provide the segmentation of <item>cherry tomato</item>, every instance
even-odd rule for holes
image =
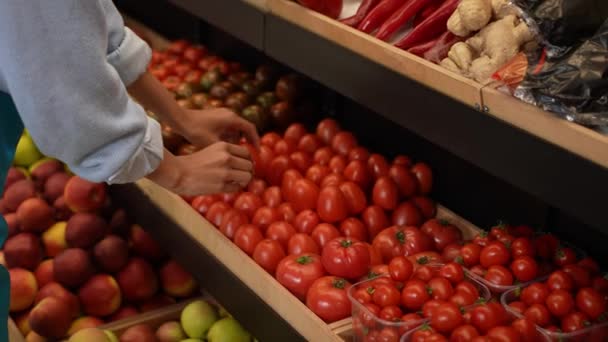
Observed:
[[[289,255],[298,255],[306,253],[319,254],[320,252],[319,246],[316,243],[309,235],[301,233],[297,233],[289,239],[288,244],[287,251]]]
[[[460,264],[461,263],[463,263],[461,252],[462,245],[459,243],[449,243],[443,250],[442,255],[442,259],[446,262],[450,262],[455,261]]]
[[[389,226],[389,221],[384,210],[381,207],[374,205],[368,207],[363,211],[362,215],[362,219],[368,230],[368,236],[373,239],[376,235]]]
[[[549,293],[549,288],[543,283],[534,283],[522,289],[521,296],[521,300],[528,306],[535,304],[544,304]]]
[[[278,241],[269,239],[264,239],[258,243],[254,250],[253,254],[253,258],[256,262],[259,265],[263,268],[269,273],[274,274],[277,266],[282,259],[286,256],[284,250],[282,246]]]
[[[369,156],[369,152],[366,148],[362,147],[354,147],[350,152],[347,158],[351,161],[357,160],[365,162],[368,160]]]
[[[234,243],[242,250],[246,253],[251,256],[253,253],[258,243],[264,239],[264,238],[260,229],[253,225],[249,224],[246,224],[239,227],[234,235]]]
[[[548,310],[545,305],[541,304],[532,304],[524,313],[525,318],[538,325],[542,327],[548,326],[551,322],[551,316]]]
[[[434,334],[430,327],[426,326],[423,326],[412,333],[411,342],[426,342],[428,338]]]
[[[344,156],[340,155],[336,155],[331,158],[331,159],[328,165],[329,168],[332,173],[342,174],[344,171],[346,167],[346,159]]]
[[[348,218],[341,222],[340,227],[340,231],[345,237],[354,239],[360,241],[367,241],[367,231],[364,225],[359,219],[350,217],[352,218]]]
[[[311,234],[313,230],[319,223],[319,218],[317,214],[312,210],[305,210],[297,214],[293,221],[293,225],[299,233]]]
[[[398,256],[394,258],[388,263],[389,274],[393,280],[397,281],[404,282],[409,279],[413,275],[414,267],[410,260],[403,256]]]
[[[555,254],[558,248],[559,244],[559,240],[554,236],[550,234],[544,234],[537,237],[534,241],[535,250],[537,255],[541,258],[547,260],[551,260]]]
[[[520,342],[521,338],[520,334],[515,328],[507,326],[499,326],[493,328],[488,332],[486,336],[492,340],[490,341],[503,342]]]
[[[307,292],[313,283],[318,279],[322,277],[325,273],[319,256],[315,254],[302,254],[298,255],[290,255],[286,257],[278,264],[276,272],[276,279],[292,293],[301,300],[305,300]]]
[[[433,311],[440,306],[445,303],[445,301],[434,299],[428,301],[423,305],[422,310],[423,317],[428,319],[432,317],[433,315]]]
[[[574,288],[574,283],[572,278],[565,272],[561,270],[559,270],[552,273],[547,280],[547,286],[550,291],[561,289],[568,291],[572,291]]]
[[[213,195],[209,195],[205,196],[198,196],[194,198],[191,204],[192,207],[203,216],[206,216],[207,213],[212,204],[219,200],[217,196]]]
[[[378,305],[382,308],[389,306],[395,306],[399,305],[401,297],[400,291],[393,285],[391,284],[380,283],[380,284],[375,285],[375,289],[372,295],[372,299],[374,303]]]
[[[305,134],[300,140],[297,147],[300,151],[306,152],[310,154],[312,154],[320,148],[322,147],[322,143],[315,135],[311,134]]]
[[[325,244],[322,250],[322,261],[324,266],[328,273],[349,279],[356,279],[366,274],[370,266],[370,260],[369,249],[364,243],[346,238],[335,238]]]
[[[590,323],[586,315],[580,312],[573,312],[562,318],[561,323],[561,328],[563,332],[567,333],[576,331],[581,330],[585,328],[590,325]]]
[[[432,170],[427,164],[423,163],[416,163],[411,169],[411,171],[416,177],[418,181],[418,189],[421,194],[426,195],[430,193],[432,188],[433,178]]]
[[[216,202],[210,206],[206,216],[206,219],[210,221],[211,223],[217,227],[221,226],[223,216],[226,211],[230,209],[229,205],[223,202]]]
[[[278,133],[274,132],[270,132],[265,134],[261,137],[260,143],[269,147],[274,148],[277,142],[281,140],[281,136]]]
[[[296,180],[293,185],[289,191],[289,195],[288,197],[293,206],[293,207],[296,212],[300,212],[306,210],[315,209],[316,207],[319,196],[319,190],[316,184],[310,180],[305,178],[301,178]]]
[[[475,303],[478,298],[474,297],[470,294],[465,292],[456,292],[450,297],[449,301],[459,306],[459,307],[463,307],[471,305]]]
[[[436,330],[442,333],[448,334],[463,323],[463,317],[460,311],[459,307],[452,303],[444,303],[435,309],[432,316],[430,320],[430,325]]]
[[[348,211],[345,198],[338,186],[327,186],[320,191],[317,203],[317,212],[320,218],[325,222],[334,223],[342,220],[346,218],[348,214]]]
[[[246,214],[248,218],[252,218],[256,210],[260,208],[263,204],[263,203],[259,196],[252,193],[245,192],[237,197],[234,203],[234,208]]]
[[[282,202],[282,198],[281,189],[277,186],[271,186],[266,189],[263,195],[263,201],[265,205],[271,208],[275,208],[279,206]]]
[[[322,248],[330,241],[340,236],[340,232],[333,225],[326,223],[321,223],[312,231],[311,236],[320,248]]]
[[[376,341],[381,342],[399,342],[399,338],[400,336],[396,328],[390,327],[385,327],[380,330],[380,331]],[[336,3],[338,1],[334,0],[330,0],[330,2]]]
[[[456,293],[463,292],[461,293],[466,293],[475,298],[475,299],[479,298],[479,292],[476,286],[472,283],[468,281],[463,281],[456,285],[455,290]]]
[[[516,279],[521,282],[527,282],[532,280],[538,276],[538,266],[535,260],[528,256],[523,256],[515,259],[511,264],[511,270]]]
[[[464,271],[461,265],[455,262],[451,262],[441,267],[439,271],[439,276],[440,276],[448,280],[455,285],[463,281],[464,277]]]
[[[354,291],[353,296],[353,298],[362,304],[365,304],[370,303],[374,305],[374,307],[378,307],[378,313],[380,308],[375,304],[372,303],[372,296],[371,295],[375,289],[376,288],[369,286],[371,287],[361,287]]]
[[[297,151],[290,154],[290,158],[291,162],[296,168],[298,170],[303,173],[305,173],[309,168],[312,164],[312,159],[308,153],[300,151]]]
[[[419,226],[422,224],[423,216],[420,211],[415,205],[410,202],[405,202],[398,205],[396,209],[393,212],[392,217],[392,221],[393,225],[402,226]]]
[[[324,119],[317,125],[316,133],[320,140],[326,144],[330,144],[337,133],[341,131],[339,124],[335,120],[331,119]]]
[[[313,158],[313,162],[320,165],[325,166],[329,165],[329,163],[334,154],[330,147],[323,147],[314,152]]]
[[[559,248],[556,252],[553,259],[555,264],[559,266],[563,266],[576,263],[577,259],[576,254],[573,249],[566,247],[562,247],[564,248]]]
[[[491,243],[494,239],[488,235],[488,233],[486,231],[482,231],[474,237],[473,242],[474,243],[482,247],[485,247]]]
[[[394,181],[397,186],[402,197],[408,198],[414,196],[417,191],[418,182],[415,176],[408,170],[406,166],[394,164],[389,170],[389,177]]]
[[[388,321],[399,321],[400,319],[403,315],[403,313],[399,307],[400,306],[394,305],[390,305],[392,306],[384,306],[381,310],[379,315],[380,319],[382,319]],[[398,290],[394,290],[397,291],[397,305],[399,302],[400,294]]]
[[[470,323],[481,333],[485,333],[492,329],[492,328],[500,325],[503,319],[502,314],[495,306],[491,305],[492,303],[485,304],[479,305],[471,309],[471,314]]]
[[[291,237],[295,235],[296,231],[294,227],[290,224],[286,222],[282,221],[278,221],[273,223],[269,225],[266,231],[266,238],[280,242],[283,248],[287,248],[287,244]]]
[[[331,146],[334,151],[339,154],[343,156],[348,156],[351,150],[357,146],[357,141],[353,134],[349,132],[341,131],[336,134],[331,141]]]
[[[475,337],[479,336],[479,334],[475,327],[469,324],[465,324],[460,326],[455,329],[450,336],[450,342],[467,342],[472,341]]]
[[[401,321],[403,325],[402,329],[404,330],[400,331],[403,333],[412,329],[419,325],[423,317],[416,313],[408,313],[401,317]]]
[[[381,155],[377,154],[371,154],[368,160],[368,168],[370,172],[374,179],[379,179],[377,178],[388,176],[389,174],[389,165],[385,158]]]
[[[370,183],[371,179],[368,168],[364,161],[358,160],[350,161],[344,170],[344,175],[346,179],[355,183],[363,189],[367,189]]]
[[[480,255],[480,261],[481,265],[485,268],[495,265],[507,265],[509,261],[510,255],[509,251],[503,243],[496,241],[497,242],[492,242],[483,248]]]
[[[607,276],[597,276],[595,277],[594,277],[591,283],[591,287],[597,291],[604,295],[608,295],[608,280]]]
[[[511,325],[514,329],[518,331],[521,337],[521,342],[537,342],[540,338],[539,333],[534,323],[524,318],[514,320]]]
[[[432,242],[430,237],[423,233],[417,227],[401,227],[393,226],[382,231],[374,238],[372,244],[380,253],[384,261],[386,262],[390,261],[393,257],[400,256],[407,256],[426,251],[432,250]]]
[[[251,222],[253,224],[260,228],[265,233],[269,225],[281,219],[281,218],[276,208],[264,207],[260,207],[255,213]]]
[[[348,212],[352,215],[356,215],[362,212],[367,206],[367,202],[365,194],[357,184],[352,182],[345,182],[341,184],[340,183],[339,187],[344,197],[347,206]]]
[[[478,244],[472,243],[466,243],[461,249],[461,255],[465,266],[470,267],[479,264],[479,261],[481,252],[481,248]]]
[[[329,175],[330,175],[330,171],[328,167],[326,166],[316,164],[312,166],[306,171],[305,177],[313,182],[318,185],[321,185],[322,180]]]
[[[286,222],[291,223],[295,218],[296,214],[293,208],[290,203],[282,203],[282,204],[278,206],[277,210],[281,219]]]
[[[328,175],[321,181],[321,188],[324,188],[328,186],[338,186],[346,181],[343,175],[341,174],[336,173],[332,173]]]
[[[427,197],[423,196],[420,196],[412,198],[411,202],[418,207],[418,208],[421,212],[425,220],[431,219],[432,218],[436,216],[436,206],[435,202]]]
[[[527,305],[524,303],[520,301],[515,301],[508,304],[508,305],[511,309],[520,314],[523,315],[523,314],[527,308]]]
[[[289,126],[286,130],[283,137],[284,140],[290,141],[293,143],[298,143],[303,136],[307,134],[307,131],[303,124],[299,123],[294,123]]]
[[[454,290],[449,280],[445,278],[441,277],[437,277],[430,279],[427,285],[430,292],[431,298],[443,301],[447,301],[453,294]]]
[[[316,280],[309,289],[306,298],[306,305],[319,317],[329,323],[351,316],[351,304],[346,293],[350,287],[350,283],[344,279],[332,276],[325,276]]]
[[[516,238],[511,244],[511,254],[514,259],[523,256],[528,256],[533,258],[535,255],[535,251],[534,244],[529,240],[531,239],[520,237],[522,238]]]
[[[495,285],[504,286],[509,286],[513,284],[513,276],[509,270],[503,266],[499,265],[492,265],[487,271],[484,277],[485,280]]]
[[[422,280],[426,282],[427,282],[433,278],[434,274],[435,273],[433,268],[427,265],[421,265],[423,266],[416,267],[414,273],[414,278]]]
[[[398,203],[398,192],[396,184],[390,178],[386,177],[380,177],[376,182],[373,188],[372,197],[373,203],[379,206],[384,209],[388,210],[392,210],[396,208]]]
[[[578,262],[578,265],[588,270],[592,276],[597,275],[600,273],[600,267],[598,263],[592,258],[591,257],[587,257],[582,259]]]
[[[576,288],[582,288],[591,286],[591,275],[589,271],[585,268],[577,264],[570,264],[562,267],[562,271],[569,275],[572,279]]]
[[[266,172],[267,174],[267,180],[273,185],[280,185],[282,181],[284,173],[288,170],[292,168],[292,164],[290,159],[286,155],[281,155],[275,157],[270,163]]]
[[[591,288],[582,288],[576,295],[576,305],[579,310],[591,319],[594,320],[598,319],[606,310],[606,298],[602,296],[599,292]]]
[[[229,209],[224,213],[223,217],[222,222],[219,228],[222,233],[227,237],[232,240],[237,229],[242,226],[249,223],[247,216],[243,213],[235,209]]]
[[[568,314],[574,309],[575,305],[574,300],[571,294],[564,290],[556,290],[551,292],[548,296],[546,300],[546,306],[548,310],[553,316],[558,317],[562,317]]]
[[[424,304],[431,299],[431,298],[423,282],[418,283],[411,283],[403,288],[401,296],[401,302],[404,307],[408,309],[413,311],[417,311],[421,309]]]

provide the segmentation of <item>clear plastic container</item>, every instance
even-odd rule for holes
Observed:
[[[393,322],[382,319],[374,314],[353,297],[356,290],[367,285],[377,279],[382,277],[390,279],[389,275],[381,275],[373,279],[367,280],[354,284],[347,292],[349,298],[351,302],[353,323],[353,342],[367,341],[370,333],[390,336],[392,337],[396,336],[399,337],[429,321],[423,318],[418,321],[403,323],[405,322]],[[465,270],[465,278],[477,287],[480,297],[488,301],[492,295],[490,291],[486,286],[470,276],[470,272]],[[442,264],[427,265],[432,267],[438,271]],[[411,312],[403,312],[406,314]]]
[[[599,342],[604,342],[608,341],[608,322],[604,322],[588,326],[590,327],[573,332],[568,333],[552,332],[537,326],[537,328],[542,338],[541,342],[549,341],[554,342],[568,342],[572,341]],[[507,311],[516,317],[521,318],[524,316],[511,308],[508,304],[519,299],[519,292],[517,287],[504,293],[501,297],[501,303]]]

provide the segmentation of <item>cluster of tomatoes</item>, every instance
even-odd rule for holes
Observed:
[[[505,295],[505,301],[509,301],[509,308],[518,315],[523,316],[550,332],[558,331],[568,333],[584,329],[594,324],[605,322],[607,313],[608,297],[607,279],[599,277],[599,270],[586,268],[576,265],[569,265],[550,274],[546,281],[534,283]],[[573,274],[564,270],[574,268],[582,267]],[[608,325],[606,327],[604,333],[608,332]],[[596,277],[593,282],[591,276]]]

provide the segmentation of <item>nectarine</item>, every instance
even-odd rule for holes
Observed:
[[[115,235],[109,235],[95,245],[93,253],[96,263],[104,270],[108,272],[113,273],[120,271],[125,266],[128,261],[129,255],[128,245],[126,241]]]
[[[8,232],[7,237],[11,237],[19,233],[20,231],[20,226],[18,218],[16,213],[8,213],[3,215],[3,216],[8,228]]]
[[[151,259],[157,260],[162,258],[165,254],[158,243],[139,225],[136,224],[131,226],[130,236],[130,240],[132,248],[140,255],[146,258]]]
[[[56,338],[60,338],[65,336],[72,323],[72,311],[68,304],[55,297],[47,297],[40,301],[31,311],[29,317],[29,323],[32,330],[43,337]]]
[[[158,291],[158,279],[151,265],[143,259],[139,258],[131,258],[127,264],[117,275],[117,279],[121,289],[124,298],[128,300],[139,301],[145,300],[152,297]]]
[[[59,197],[63,196],[65,188],[68,182],[71,178],[73,177],[64,172],[60,172],[54,174],[47,179],[44,185],[44,197],[52,203]]]
[[[90,278],[79,290],[79,299],[82,304],[84,312],[89,315],[96,316],[105,316],[110,315],[116,311],[121,305],[121,292],[118,284],[112,276],[105,274],[97,274]]]
[[[68,342],[110,342],[109,338],[104,331],[96,328],[86,328],[88,329],[83,329],[77,332],[71,336]]]
[[[124,306],[120,308],[111,316],[110,315],[109,321],[116,321],[120,320],[140,314],[139,313],[139,312],[135,307],[131,306]]]
[[[73,176],[67,183],[64,192],[65,201],[70,209],[75,212],[90,212],[98,210],[104,206],[106,199],[106,188],[105,184],[90,182],[77,176]]]
[[[54,277],[56,281],[68,287],[75,287],[80,285],[90,278],[90,277],[94,272],[94,268],[87,252],[78,248],[70,248],[60,253],[54,260]]]
[[[65,221],[61,221],[54,224],[46,231],[42,235],[42,239],[45,249],[47,256],[52,257],[56,256],[67,248],[66,235],[66,230],[67,224]]]
[[[176,297],[187,297],[192,295],[196,290],[197,284],[192,275],[182,268],[177,262],[170,260],[160,269],[160,277],[162,286],[165,292],[170,295]]]
[[[36,269],[34,273],[39,287],[41,288],[45,286],[45,285],[54,281],[53,260],[51,259],[47,259],[40,263]]]
[[[98,318],[88,316],[84,316],[75,320],[70,327],[68,331],[68,336],[71,336],[77,332],[86,329],[91,328],[95,328],[99,326],[104,324],[104,321]]]
[[[15,312],[24,310],[30,307],[34,301],[38,292],[38,286],[35,277],[32,272],[21,268],[13,268],[9,270],[10,280],[10,311]]]
[[[6,264],[9,268],[20,267],[30,270],[34,270],[42,260],[43,256],[43,253],[40,240],[37,236],[30,233],[20,233],[6,240],[4,248],[4,255]]]
[[[120,342],[156,342],[158,341],[152,329],[148,325],[144,324],[138,324],[127,329],[120,337]]]
[[[67,304],[70,309],[72,318],[77,317],[80,313],[80,304],[77,297],[60,284],[56,282],[52,282],[40,288],[37,297],[36,295],[35,303],[39,303],[41,301],[45,298],[50,297],[54,297]]]
[[[36,193],[34,183],[30,180],[24,179],[16,182],[6,189],[3,197],[4,201],[3,202],[5,207],[11,212],[15,212],[24,200],[35,197]]]
[[[180,323],[175,321],[164,322],[157,330],[156,333],[157,339],[158,337],[159,342],[179,342],[188,338],[182,328]]]
[[[103,218],[95,214],[89,213],[75,213],[67,222],[65,238],[67,243],[70,247],[85,248],[91,247],[104,236],[107,230],[107,224]]]

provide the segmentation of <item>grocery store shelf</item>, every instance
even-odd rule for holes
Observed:
[[[218,1],[206,0],[171,0],[170,2],[187,11],[199,18],[223,30],[259,50],[263,50],[264,44],[264,26],[266,6],[266,0],[224,0]]]
[[[261,341],[342,341],[333,331],[333,326],[325,323],[310,311],[306,306],[290,293],[251,259],[179,197],[161,188],[146,180],[142,180],[135,185],[113,187],[118,202],[128,208],[128,212],[167,248],[175,259],[196,276],[203,287]],[[342,326],[342,322],[335,322],[336,326]]]

